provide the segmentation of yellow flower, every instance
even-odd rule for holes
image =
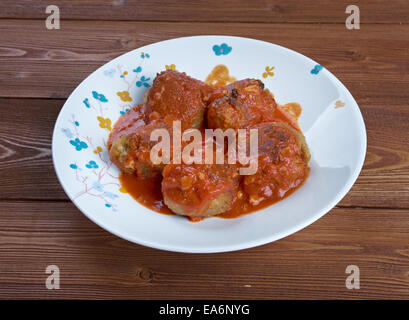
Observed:
[[[275,68],[274,67],[270,67],[266,66],[265,71],[267,71],[262,74],[263,78],[267,78],[269,76],[274,76],[274,72],[271,71]]]
[[[123,187],[119,188],[119,191],[122,193],[128,193],[126,189],[122,186]]]
[[[337,101],[336,101],[335,105],[335,109],[340,108],[345,106],[345,102],[339,100]]]
[[[129,95],[129,92],[127,91],[123,91],[121,92],[117,92],[117,94],[121,99],[121,100],[125,102],[130,101],[132,101],[132,99]]]
[[[165,65],[166,70],[169,70],[178,71],[176,68],[175,64],[170,64],[172,65]]]
[[[99,146],[93,151],[96,155],[97,154],[103,151],[103,149]]]
[[[112,121],[109,118],[97,117],[97,119],[99,122],[99,126],[104,129],[108,129],[110,131],[112,130],[111,125]]]

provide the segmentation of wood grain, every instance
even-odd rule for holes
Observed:
[[[242,251],[219,254],[186,254],[166,252],[139,246],[118,238],[101,229],[84,217],[71,203],[17,202],[2,203],[0,218],[0,298],[88,298],[189,299],[206,298],[225,299],[254,298],[265,299],[278,298],[287,299],[320,298],[324,299],[343,298],[375,298],[380,299],[409,298],[409,210],[357,209],[336,209],[306,229],[274,243]],[[47,290],[44,285],[46,277],[45,268],[51,264],[59,265],[61,275],[61,290]],[[352,263],[360,268],[360,290],[346,290],[345,285],[345,268]]]
[[[342,25],[290,24],[251,24],[225,23],[221,29],[218,23],[171,23],[80,21],[65,21],[60,30],[46,30],[43,21],[21,20],[0,20],[1,45],[0,50],[0,97],[66,98],[77,85],[90,73],[111,59],[123,53],[147,44],[166,39],[197,34],[226,34],[257,38],[285,46],[313,58],[334,73],[350,90],[359,103],[365,102],[373,104],[405,104],[409,99],[409,54],[407,49],[409,45],[409,25],[367,25],[356,31],[349,31]]]
[[[51,4],[56,4],[60,9],[61,19],[114,20],[123,20],[170,21],[247,22],[273,22],[344,23],[347,16],[345,12],[346,7],[351,4],[358,5],[361,13],[361,23],[409,23],[409,6],[406,0],[380,1],[362,0],[358,1],[340,0],[336,1],[328,0],[303,1],[291,0],[254,0],[250,1],[230,0],[219,1],[215,0],[206,1],[178,0],[105,0],[61,0],[52,2],[45,0],[28,1],[24,0],[1,0],[0,5],[0,18],[29,18],[44,19],[48,16],[45,12],[45,8]]]
[[[2,113],[0,120],[0,174],[2,182],[0,186],[0,199],[16,198],[21,199],[68,199],[57,179],[52,163],[51,152],[51,139],[55,121],[65,100],[17,99],[0,99],[0,109]]]

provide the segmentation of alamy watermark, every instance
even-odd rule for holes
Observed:
[[[54,5],[50,5],[46,7],[46,9],[45,13],[50,14],[46,19],[45,24],[47,29],[49,30],[56,29],[60,29],[60,11],[58,6]]]
[[[356,289],[360,289],[360,270],[358,266],[354,265],[348,265],[346,268],[345,273],[350,275],[346,278],[345,284],[346,288],[350,290]]]
[[[185,130],[182,134],[180,121],[173,121],[172,140],[173,142],[171,146],[171,138],[168,130],[164,128],[154,129],[150,136],[150,141],[158,141],[152,148],[150,152],[150,159],[153,164],[178,164],[182,163],[189,164],[195,163],[196,164],[224,164],[226,159],[225,154],[225,140],[227,137],[227,160],[228,164],[235,164],[238,162],[242,165],[249,165],[240,169],[240,175],[252,175],[257,172],[258,164],[258,129],[238,129],[236,134],[236,130],[232,129],[228,129],[224,131],[221,129],[205,129],[205,136],[203,141],[202,131],[195,129],[191,129]],[[186,145],[182,149],[182,141],[187,142],[193,140]],[[249,135],[249,142],[246,141]],[[249,156],[246,155],[249,150]]]
[[[58,266],[54,265],[48,265],[46,269],[46,274],[50,274],[46,279],[45,284],[47,289],[52,290],[56,290],[60,289],[60,270]]]
[[[349,30],[356,29],[360,29],[360,11],[358,6],[354,5],[350,5],[346,7],[345,13],[350,14],[347,18],[345,22],[346,28]]]

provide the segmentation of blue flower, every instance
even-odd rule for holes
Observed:
[[[122,115],[129,111],[131,109],[127,108],[123,111],[120,111],[121,116]]]
[[[115,68],[110,68],[112,69],[108,69],[103,72],[103,73],[105,76],[109,76],[111,78],[113,77],[116,71]]]
[[[228,54],[232,51],[232,47],[230,47],[225,43],[224,43],[219,46],[220,45],[214,45],[212,49],[214,49],[213,50],[217,56],[223,55],[227,55]]]
[[[133,73],[134,72],[138,73],[142,71],[142,67],[140,66],[139,66],[135,69],[133,69]]]
[[[118,197],[119,196],[111,192],[106,192],[108,191],[104,192],[104,195],[109,198],[112,199],[114,199]]]
[[[317,64],[318,65],[314,65],[316,66],[311,70],[311,74],[318,74],[321,70],[323,68],[322,66]]]
[[[145,76],[142,76],[140,80],[141,81],[137,81],[136,84],[137,87],[141,87],[142,85],[148,88],[149,87],[151,86],[146,82],[150,80],[150,78],[145,78]]]
[[[150,55],[147,53],[142,52],[141,54],[141,58],[144,58],[142,59],[146,58],[150,58]]]
[[[100,192],[103,192],[104,191],[103,188],[104,188],[102,184],[98,181],[96,181],[93,183],[93,187],[96,191]]]
[[[77,126],[79,126],[79,122],[77,121],[76,121],[73,123]]]
[[[74,169],[78,169],[78,166],[75,164],[70,164],[70,168]]]
[[[93,91],[92,91],[92,94],[94,98],[102,102],[108,102],[108,99],[102,94],[97,93],[99,92]]]
[[[128,76],[128,71],[124,71],[120,76],[120,78],[124,78],[127,74]]]
[[[75,147],[77,151],[82,151],[80,150],[85,149],[89,146],[84,142],[82,141],[78,138],[74,139],[76,140],[70,140],[70,144],[74,146],[75,146]]]
[[[90,106],[88,98],[85,98],[83,101],[84,105],[88,108],[90,108]]]
[[[112,205],[107,203],[104,205],[108,208],[112,207],[110,206]]]
[[[62,132],[69,138],[72,138],[73,136],[73,135],[69,128],[62,128]]]
[[[91,160],[90,162],[89,160],[89,163],[85,165],[86,167],[90,169],[94,168],[97,169],[98,167],[97,163],[95,161]]]

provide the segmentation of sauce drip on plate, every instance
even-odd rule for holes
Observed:
[[[154,177],[150,178],[143,178],[135,174],[125,174],[121,173],[119,176],[119,179],[122,186],[131,196],[141,204],[150,209],[157,212],[165,214],[174,215],[174,213],[164,204],[163,197],[161,190],[162,177],[158,175]]]
[[[230,76],[229,71],[229,69],[224,65],[220,64],[220,65],[215,66],[206,79],[205,82],[206,83],[214,87],[221,87],[227,85],[227,84],[235,81],[237,79],[234,77]]]

